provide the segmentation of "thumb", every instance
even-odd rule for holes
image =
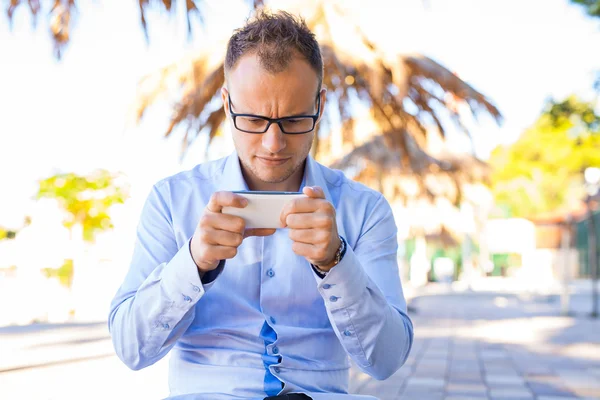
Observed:
[[[311,186],[307,187],[303,187],[303,193],[308,196],[312,198],[325,198],[323,190],[319,186],[315,186],[309,187]]]

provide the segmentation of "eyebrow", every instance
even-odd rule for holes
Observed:
[[[313,110],[314,110],[315,103],[318,99],[318,97],[315,97],[313,101],[313,109],[312,107],[310,111],[301,112],[283,116],[278,118],[285,118],[299,116],[310,116],[314,115],[320,111],[318,110],[315,112],[311,111]],[[243,112],[237,111],[236,114],[241,114],[252,115],[261,117],[266,118],[271,118],[261,114],[249,112]],[[235,106],[231,100],[230,94],[228,94],[229,102],[232,108],[235,108]]]

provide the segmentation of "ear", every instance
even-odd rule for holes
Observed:
[[[229,116],[228,97],[229,96],[227,88],[224,85],[221,89],[221,94],[224,110],[225,113],[228,118]]]
[[[320,98],[320,102],[319,117],[317,121],[317,123],[319,123],[323,115],[325,107],[326,99],[326,95],[327,89],[324,87],[323,86],[319,94]]]

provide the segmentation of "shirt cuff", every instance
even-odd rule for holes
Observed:
[[[191,255],[188,241],[188,245],[182,246],[176,254],[165,267],[161,274],[161,282],[167,294],[177,308],[187,308],[196,303],[213,284],[217,276],[211,276],[212,281],[205,284],[201,281],[199,271]],[[218,275],[223,268],[220,268]]]
[[[323,274],[318,271],[312,263],[311,266],[311,267],[314,273],[319,279],[319,281],[325,278],[326,274]]]
[[[212,286],[211,284],[215,281],[216,278],[220,275],[224,268],[225,264],[225,260],[221,260],[218,265],[215,269],[207,272],[202,276],[201,277],[201,281],[203,285],[207,288],[207,285]]]
[[[358,258],[353,252],[354,251],[347,245],[345,254],[340,263],[333,267],[325,277],[321,279],[315,274],[315,278],[318,284],[318,289],[325,302],[326,307],[332,311],[348,307],[360,300],[363,296],[363,292],[367,289],[369,278],[363,268]]]

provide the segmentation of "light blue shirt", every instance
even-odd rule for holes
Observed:
[[[129,271],[111,304],[109,328],[117,355],[131,369],[137,370],[153,364],[170,352],[169,384],[171,396],[199,394],[177,398],[233,399],[248,398],[259,399],[278,394],[303,391],[315,398],[337,399],[324,393],[348,393],[350,356],[361,370],[377,379],[386,379],[403,365],[412,347],[413,327],[407,313],[397,265],[397,229],[390,206],[381,194],[345,177],[341,171],[331,170],[308,157],[301,186],[320,186],[336,210],[338,231],[347,242],[347,250],[341,262],[323,279],[316,275],[308,261],[293,252],[287,229],[279,229],[271,236],[245,238],[235,258],[223,262],[211,282],[203,284],[189,250],[189,243],[210,196],[216,191],[248,190],[235,152],[228,157],[206,163],[158,182],[153,188],[144,206],[137,231],[137,240]],[[359,395],[342,398],[366,398]]]

